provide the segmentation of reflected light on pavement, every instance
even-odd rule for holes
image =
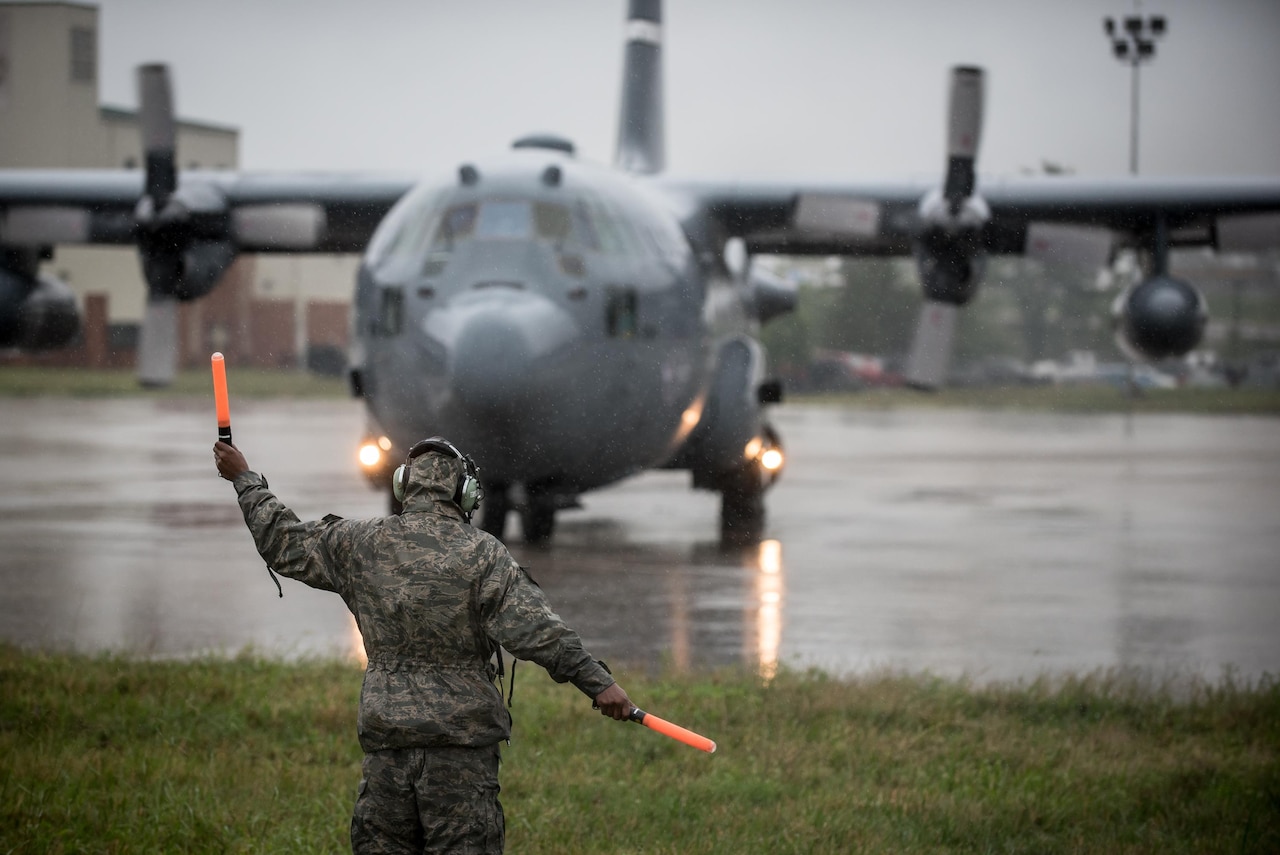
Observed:
[[[778,540],[763,540],[759,546],[757,555],[758,571],[756,576],[757,622],[757,653],[760,675],[767,680],[776,677],[782,628],[783,575],[782,545]]]

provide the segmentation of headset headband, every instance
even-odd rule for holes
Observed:
[[[465,463],[467,459],[464,454],[445,438],[436,436],[418,442],[410,449],[406,457],[406,462],[412,461],[418,457],[431,451],[437,451],[443,453],[449,453]]]
[[[463,512],[465,519],[469,522],[474,509],[483,497],[483,490],[478,478],[478,468],[473,461],[449,441],[438,435],[418,442],[409,451],[404,462],[393,475],[393,494],[397,501],[403,502],[408,486],[412,461],[418,457],[433,451],[444,454],[451,454],[463,464],[463,473],[456,487],[453,500]]]

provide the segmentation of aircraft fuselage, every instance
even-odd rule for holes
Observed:
[[[436,434],[448,437],[474,458],[486,483],[569,497],[663,463],[673,455],[697,423],[714,369],[717,337],[747,323],[738,301],[711,293],[731,286],[703,271],[675,215],[636,179],[574,161],[554,151],[517,151],[501,161],[463,169],[453,182],[421,184],[392,209],[372,240],[357,282],[353,365],[374,426],[392,445],[388,463],[419,439]]]

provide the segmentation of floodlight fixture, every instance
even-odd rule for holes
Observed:
[[[1135,175],[1138,171],[1138,117],[1139,95],[1139,68],[1142,63],[1152,61],[1156,54],[1156,41],[1167,33],[1167,19],[1161,15],[1128,15],[1119,20],[1108,16],[1103,19],[1104,32],[1111,42],[1114,58],[1131,66],[1131,110],[1130,171]]]

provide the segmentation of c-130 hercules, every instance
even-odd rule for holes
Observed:
[[[751,541],[764,533],[764,494],[783,469],[782,442],[765,414],[782,396],[755,335],[759,324],[794,307],[794,293],[748,260],[753,254],[915,255],[926,297],[906,374],[917,387],[937,387],[945,375],[957,309],[973,298],[988,254],[1033,254],[1100,266],[1118,245],[1142,249],[1146,279],[1116,301],[1117,336],[1134,357],[1154,359],[1185,354],[1198,344],[1206,319],[1204,300],[1192,286],[1168,277],[1168,251],[1173,244],[1249,250],[1280,245],[1280,180],[1008,180],[979,196],[975,168],[983,100],[983,73],[972,67],[953,68],[945,177],[938,188],[919,182],[792,184],[692,181],[664,177],[660,0],[629,0],[617,148],[612,169],[578,160],[571,142],[551,135],[525,136],[503,155],[463,164],[444,181],[280,173],[184,173],[175,170],[173,117],[167,72],[161,65],[139,69],[145,176],[120,171],[0,170],[0,346],[59,347],[75,333],[78,311],[69,288],[36,268],[61,243],[137,244],[150,291],[138,363],[142,383],[167,384],[176,364],[175,303],[209,293],[238,252],[364,252],[354,297],[351,386],[367,406],[369,430],[359,456],[372,483],[390,493],[390,474],[414,441],[433,434],[451,437],[476,461],[484,492],[479,525],[501,538],[511,509],[519,512],[526,541],[550,539],[557,510],[573,506],[581,494],[651,468],[687,469],[694,487],[721,493],[721,536],[727,541]]]

